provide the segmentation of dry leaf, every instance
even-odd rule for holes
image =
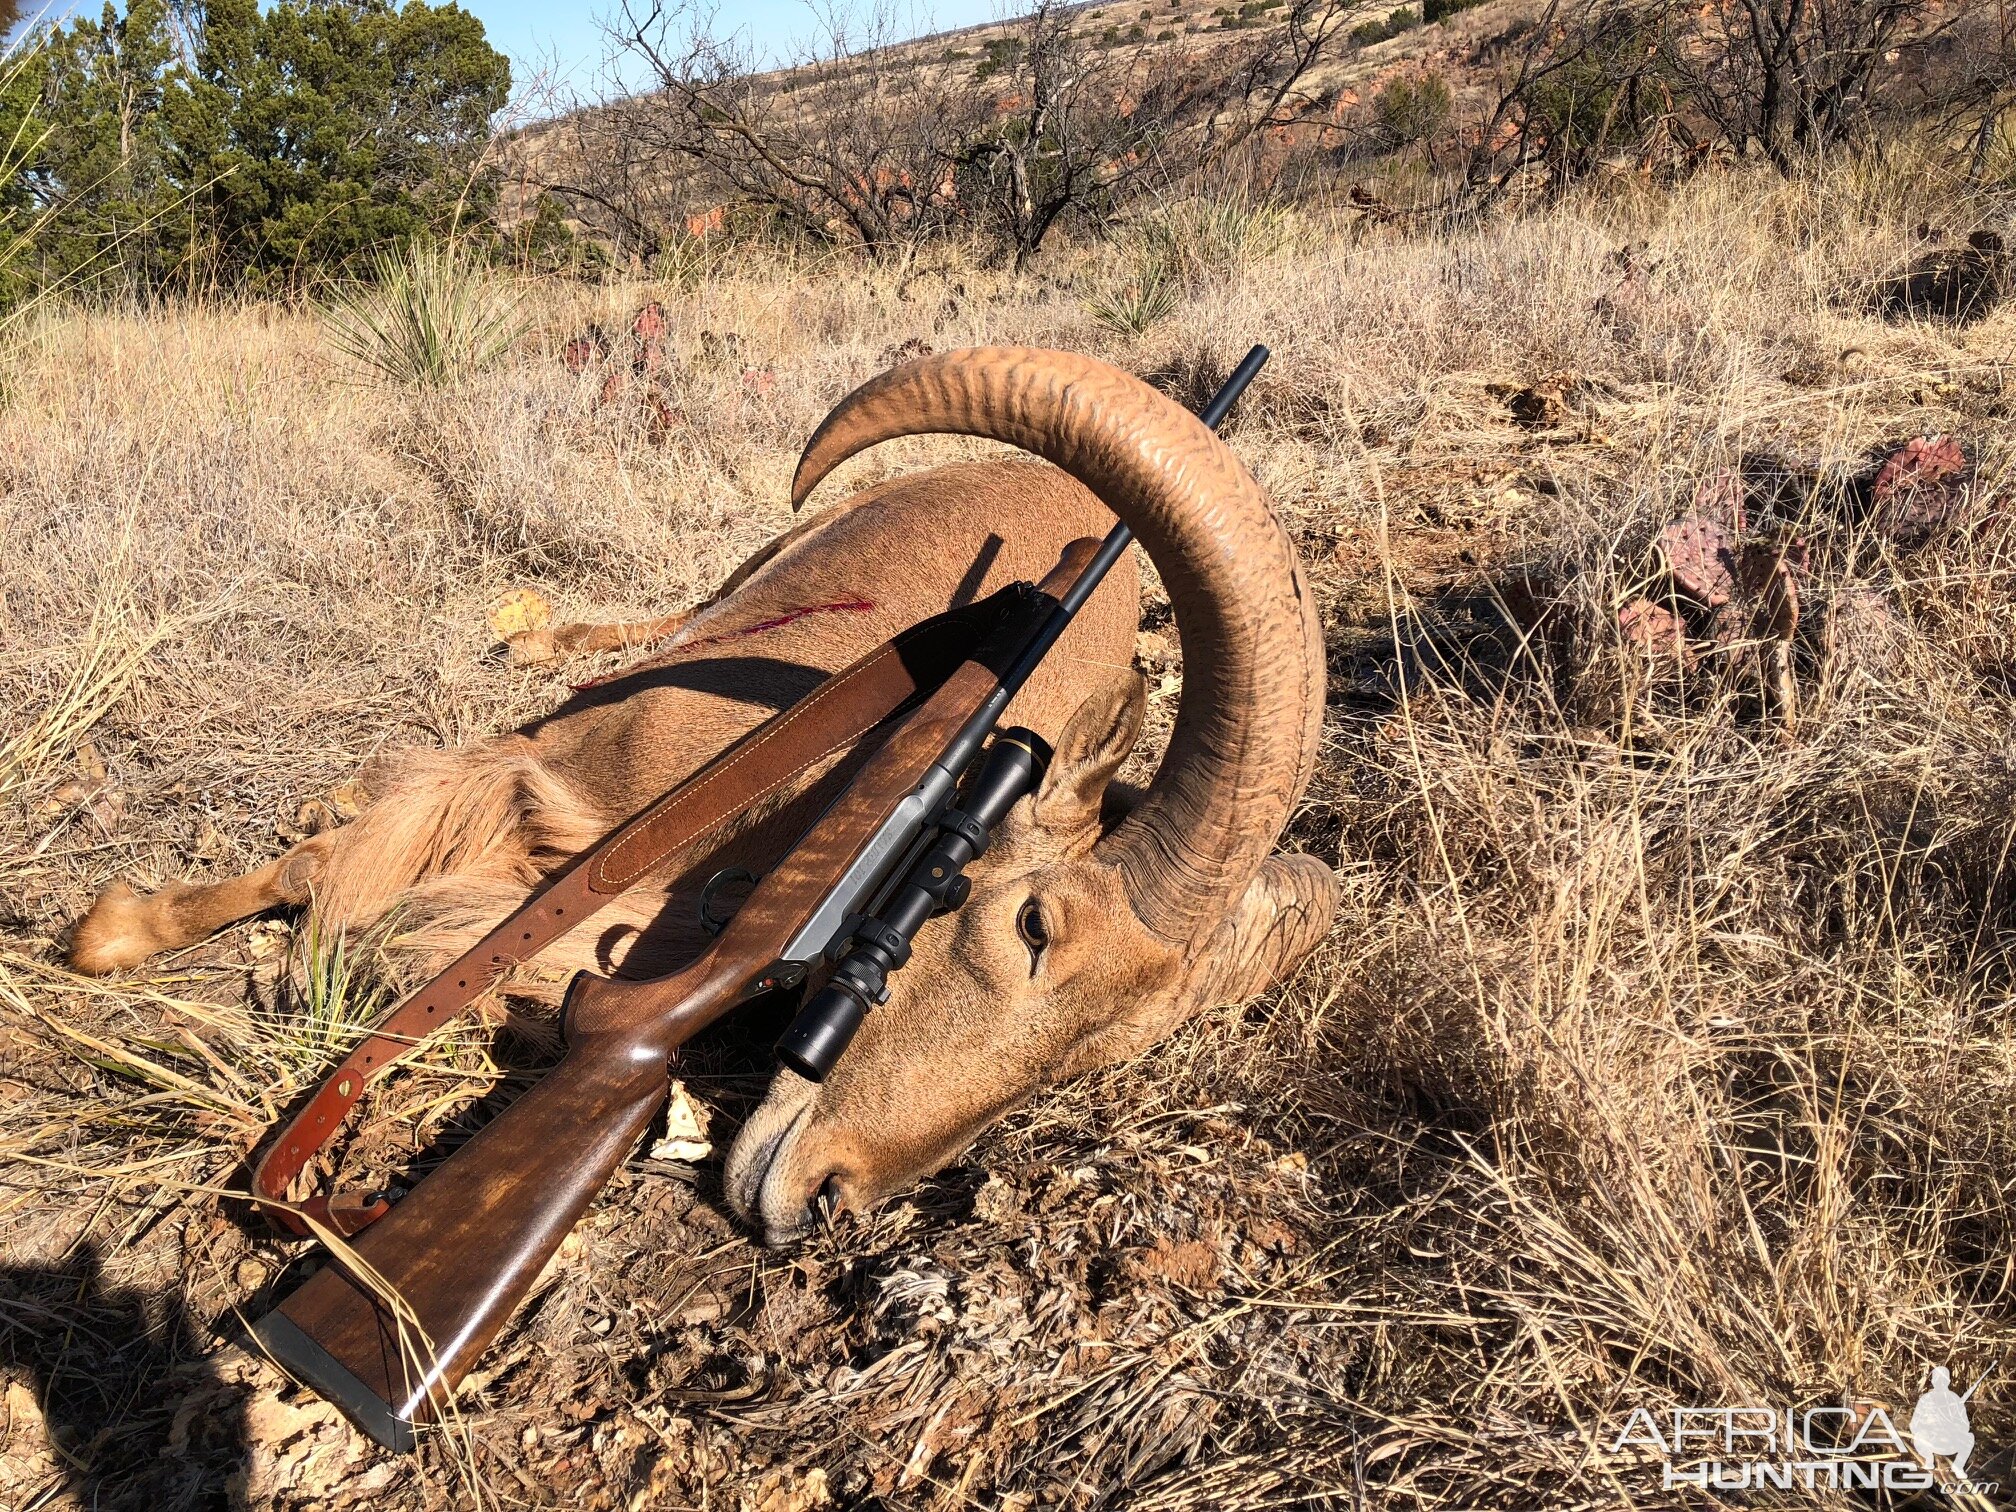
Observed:
[[[696,1162],[709,1158],[713,1150],[707,1135],[706,1113],[691,1101],[682,1083],[673,1081],[666,1112],[664,1133],[650,1146],[647,1157],[662,1160]]]
[[[60,784],[43,803],[42,811],[49,814],[61,813],[77,808],[90,798],[92,790],[86,783],[72,778]]]
[[[547,628],[552,623],[553,613],[551,603],[535,588],[519,588],[510,591],[493,603],[488,614],[488,623],[494,634],[507,642],[518,636]]]

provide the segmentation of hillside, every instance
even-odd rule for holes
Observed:
[[[1087,97],[1115,97],[1124,116],[1137,98],[1156,101],[1171,125],[1198,131],[1207,117],[1222,118],[1217,134],[1246,145],[1214,162],[1212,177],[1239,179],[1255,192],[1330,193],[1324,181],[1338,170],[1417,178],[1418,138],[1395,135],[1377,105],[1391,80],[1432,78],[1443,95],[1424,118],[1421,135],[1445,151],[1477,140],[1496,107],[1512,52],[1540,9],[1535,0],[1484,0],[1422,24],[1416,6],[1340,8],[1315,19],[1328,41],[1267,118],[1273,123],[1247,142],[1240,126],[1270,98],[1260,81],[1281,75],[1254,62],[1284,45],[1287,0],[1246,0],[1238,7],[1195,0],[1154,0],[1144,4],[1082,5],[1065,9],[1049,46],[1070,50],[1092,76]],[[791,142],[817,176],[906,174],[926,157],[927,127],[903,119],[924,100],[942,114],[1010,120],[1028,109],[1030,81],[1022,75],[1030,23],[1011,19],[884,46],[860,47],[790,68],[746,75],[732,88],[751,118]],[[671,92],[648,90],[612,103],[588,104],[517,134],[508,155],[507,223],[523,228],[549,189],[577,231],[624,246],[642,231],[659,256],[686,231],[697,239],[721,234],[723,213],[750,199],[747,183],[696,169],[683,110]],[[1159,194],[1180,193],[1186,169],[1173,157],[1152,177]],[[732,77],[737,55],[730,49],[695,54]],[[1248,75],[1256,79],[1250,95],[1199,83]]]

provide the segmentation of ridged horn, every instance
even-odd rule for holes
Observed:
[[[863,385],[839,404],[809,440],[792,483],[794,508],[839,464],[872,445],[908,434],[955,433],[1004,441],[1044,458],[1079,480],[1131,527],[1160,573],[1175,610],[1186,680],[1170,745],[1148,796],[1099,847],[1098,856],[1121,868],[1134,911],[1153,932],[1174,944],[1192,941],[1236,904],[1276,841],[1313,768],[1323,706],[1323,657],[1319,621],[1295,554],[1262,489],[1232,453],[1198,418],[1139,380],[1085,356],[1041,349],[990,347],[947,352],[896,369]]]

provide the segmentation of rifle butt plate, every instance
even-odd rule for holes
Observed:
[[[251,1331],[264,1350],[296,1380],[313,1388],[321,1397],[341,1410],[359,1429],[381,1446],[399,1453],[411,1453],[415,1444],[414,1427],[381,1397],[277,1308],[252,1325]]]

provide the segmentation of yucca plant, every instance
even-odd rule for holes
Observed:
[[[1168,203],[1141,223],[1138,234],[1144,253],[1157,258],[1186,283],[1240,271],[1251,263],[1284,249],[1290,234],[1289,214],[1279,205],[1242,194],[1221,194]]]
[[[494,365],[528,326],[508,288],[459,245],[414,243],[400,249],[382,250],[372,257],[367,281],[340,290],[323,309],[333,345],[343,354],[397,384],[435,389],[455,385]]]
[[[1172,313],[1179,302],[1179,282],[1166,260],[1152,253],[1137,253],[1123,270],[1094,286],[1085,299],[1086,309],[1096,321],[1112,330],[1137,337]]]

